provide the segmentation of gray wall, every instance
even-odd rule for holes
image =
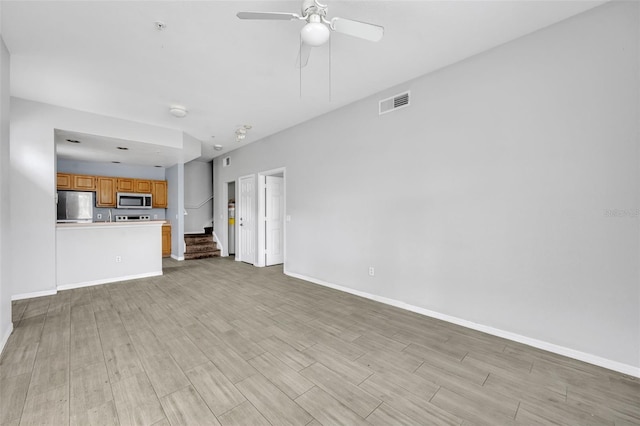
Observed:
[[[211,198],[213,193],[212,172],[212,163],[194,160],[184,165],[184,202],[185,208],[188,214],[184,219],[184,233],[203,233],[205,227],[212,226],[213,202]]]
[[[553,349],[611,367],[640,372],[639,218],[638,115],[639,5],[633,1],[607,4],[563,22],[297,126],[231,153],[231,166],[223,168],[219,158],[214,163],[216,233],[224,228],[224,184],[240,176],[280,167],[287,169],[286,195],[288,215],[285,268],[286,272],[387,299]],[[411,107],[378,117],[378,100],[411,89]],[[376,267],[376,275],[368,276],[368,266]]]
[[[142,179],[161,180],[165,180],[165,167],[160,167],[120,164],[71,160],[62,158],[57,158],[57,171],[69,173],[116,177],[125,177]]]
[[[10,246],[10,212],[8,203],[10,186],[9,182],[10,170],[9,116],[10,98],[9,90],[10,82],[10,56],[2,38],[0,29],[0,201],[0,249],[0,353],[8,338],[12,328],[11,315],[11,300],[10,273],[9,269],[11,264],[9,254]],[[0,1],[0,11],[2,6]]]

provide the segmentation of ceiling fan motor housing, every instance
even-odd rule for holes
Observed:
[[[303,0],[302,9],[302,16],[313,15],[317,15],[326,16],[327,8],[326,6],[319,3],[315,0]]]

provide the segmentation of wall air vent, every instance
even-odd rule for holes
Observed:
[[[380,101],[379,104],[379,113],[380,115],[406,107],[410,105],[410,91],[405,92]]]

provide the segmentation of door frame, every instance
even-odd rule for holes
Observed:
[[[254,265],[258,267],[266,267],[265,252],[265,222],[266,216],[264,215],[266,202],[265,195],[266,186],[264,177],[282,174],[283,180],[284,215],[283,226],[283,266],[286,262],[287,258],[287,214],[287,186],[286,167],[281,167],[257,173],[258,181],[257,190],[258,194],[257,201],[257,205],[258,213],[256,217],[258,221],[257,232],[257,239],[256,262]]]
[[[229,192],[228,188],[230,183],[234,183],[236,186],[236,190],[234,194],[234,198],[236,201],[236,208],[237,206],[237,179],[224,182],[222,192],[224,203],[224,208],[223,212],[220,216],[224,224],[222,233],[215,233],[219,236],[224,235],[224,240],[225,242],[222,248],[221,256],[226,257],[230,256],[229,249],[229,210],[228,208]],[[234,230],[236,237],[236,248],[237,246],[237,223],[234,223]],[[214,196],[214,202],[217,200]],[[234,257],[235,259],[236,254],[235,252]]]
[[[240,236],[240,231],[238,217],[241,207],[241,187],[240,183],[242,179],[251,178],[253,179],[254,187],[254,192],[253,197],[255,203],[256,197],[256,174],[250,174],[248,175],[241,176],[236,179],[236,219],[235,223],[236,241],[236,248],[235,261],[243,261],[241,258],[242,249],[242,244]],[[254,258],[252,262],[248,262],[244,260],[245,263],[249,263],[257,266],[256,264],[257,250],[254,254]],[[257,203],[254,204],[254,216],[255,220],[259,219],[257,214],[256,207]],[[255,245],[256,242],[257,232],[255,228],[252,237]]]

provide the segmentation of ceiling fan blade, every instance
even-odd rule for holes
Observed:
[[[305,67],[308,63],[308,62],[312,48],[313,47],[302,42],[300,45],[300,48],[296,64],[296,68],[301,68]]]
[[[336,17],[331,20],[331,27],[334,31],[356,37],[376,42],[382,39],[384,33],[384,29],[382,26],[343,18]]]
[[[287,20],[300,19],[300,16],[294,13],[276,12],[238,12],[236,16],[240,19],[265,20]]]

